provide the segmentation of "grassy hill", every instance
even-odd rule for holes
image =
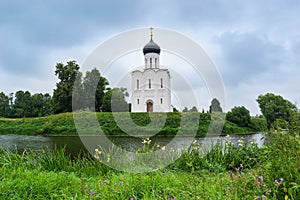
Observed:
[[[62,113],[64,114],[50,115],[52,116],[33,118],[26,118],[14,119],[0,118],[0,134],[20,134],[33,135],[37,134],[54,135],[77,135],[77,133],[72,113]],[[195,130],[194,128],[198,129],[197,136],[205,136],[211,121],[211,115],[207,113],[194,113],[193,116],[195,117],[194,122],[192,118],[181,124],[182,117],[188,116],[188,113],[167,113],[167,117],[163,127],[159,132],[158,135],[164,136],[168,135],[169,136],[175,135],[180,130],[187,130],[187,134],[191,130]],[[100,113],[96,113],[97,118],[102,130],[108,135],[126,135],[117,124],[114,117],[121,119],[121,123],[126,126],[125,129],[131,131],[136,131],[135,127],[130,126],[130,120],[133,120],[138,126],[147,126],[151,121],[150,117],[148,113],[130,113],[131,118],[126,117],[127,113],[106,113],[102,112]],[[228,134],[232,133],[239,134],[243,134],[260,131],[266,131],[264,130],[259,130],[252,128],[239,127],[231,122],[226,121],[222,131],[223,134]],[[160,120],[164,117],[165,113],[152,113],[154,119]],[[147,129],[143,129],[140,134],[142,135],[144,130],[145,132],[154,131],[153,127],[148,127]],[[217,127],[219,124],[214,124],[211,128]],[[260,129],[265,129],[262,125]],[[198,121],[198,117],[200,117]]]

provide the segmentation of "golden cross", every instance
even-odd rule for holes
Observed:
[[[153,29],[155,28],[151,27],[150,28],[150,32],[151,40],[153,35]]]

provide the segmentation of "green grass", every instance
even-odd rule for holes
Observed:
[[[64,149],[57,149],[51,152],[47,151],[38,152],[26,151],[22,153],[11,152],[4,150],[0,150],[0,199],[131,199],[216,199],[262,199],[263,195],[268,199],[300,199],[300,158],[300,140],[299,135],[292,135],[285,133],[277,133],[270,136],[268,145],[261,148],[252,143],[247,144],[240,141],[240,146],[235,146],[228,142],[224,150],[218,145],[209,152],[201,151],[194,145],[172,164],[160,170],[141,174],[135,174],[117,171],[106,166],[91,156],[81,154],[75,159],[65,153]]]
[[[60,135],[77,135],[76,127],[75,127],[72,113],[62,113],[64,114],[53,115],[45,117],[33,118],[26,118],[12,119],[0,118],[0,134],[22,134],[33,135],[37,134]],[[174,136],[183,126],[186,133],[193,132],[194,128],[198,129],[197,136],[205,136],[211,121],[211,115],[207,113],[201,113],[195,114],[200,117],[200,120],[196,122],[192,120],[187,121],[185,124],[180,124],[182,116],[187,115],[187,113],[168,113],[164,127],[159,131],[158,136]],[[126,135],[117,124],[112,113],[97,113],[96,115],[102,130],[108,135],[120,135],[118,136]],[[126,118],[126,113],[115,113],[115,114],[125,126],[130,123],[132,117],[133,122],[140,126],[146,126],[151,121],[148,113],[130,113],[131,119]],[[239,134],[246,134],[264,130],[260,130],[240,127],[230,122],[226,121],[225,125],[222,132],[225,135],[231,133]],[[150,131],[155,131],[155,127],[150,128],[139,131],[140,135],[146,134]],[[161,119],[166,113],[152,113],[157,119]],[[128,125],[126,129],[132,132],[136,131],[136,128]],[[91,130],[92,133],[95,130]]]

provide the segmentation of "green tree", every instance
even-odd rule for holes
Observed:
[[[106,90],[107,85],[108,87],[108,82],[106,78],[101,76],[100,72],[95,68],[91,71],[87,71],[85,76],[83,80],[84,96],[84,103],[85,107],[90,109],[90,110],[95,107],[95,111],[98,112],[102,110],[103,105],[103,101]]]
[[[191,112],[198,112],[198,110],[196,106],[194,106],[188,111]]]
[[[251,127],[251,118],[249,110],[248,110],[243,106],[238,106],[240,107],[235,107],[230,110],[226,115],[226,119],[229,121],[234,123],[241,127]]]
[[[10,108],[9,101],[9,97],[7,96],[2,92],[0,94],[0,117],[7,117],[9,116]]]
[[[59,79],[61,81],[56,84],[56,89],[54,89],[53,98],[53,112],[55,113],[70,112],[72,111],[72,101],[73,87],[76,79],[76,75],[81,76],[81,72],[80,74],[79,69],[80,68],[78,64],[76,64],[76,61],[70,61],[65,65],[61,63],[57,63],[56,67],[55,74]],[[76,89],[79,91],[81,82],[79,81],[76,84]],[[80,97],[80,94],[75,97]],[[78,95],[81,92],[77,92]],[[78,80],[81,80],[80,77]],[[80,105],[80,103],[77,104]]]
[[[33,107],[32,112],[32,116],[34,117],[38,117],[50,115],[52,112],[52,105],[51,101],[52,101],[51,97],[48,93],[44,94],[39,93],[32,95],[32,105]]]
[[[188,112],[188,108],[186,107],[185,106],[182,112]]]
[[[292,113],[297,111],[297,107],[289,101],[285,99],[279,95],[277,95],[270,93],[268,93],[264,95],[259,95],[257,101],[259,105],[260,109],[262,113],[266,119],[268,128],[272,128],[272,123],[277,119],[282,119],[288,122],[289,124]]]
[[[14,103],[12,106],[13,109],[12,110],[13,115],[11,116],[19,118],[20,117],[32,117],[33,106],[32,104],[31,93],[28,91],[23,92],[25,91],[20,90],[15,93],[15,98]]]
[[[108,88],[108,89],[104,96],[103,105],[103,111],[106,112],[124,112],[129,111],[129,105],[126,101],[124,96],[128,97],[129,96],[125,88],[114,88],[112,89]]]
[[[213,98],[211,102],[211,104],[209,108],[209,113],[216,112],[222,112],[222,108],[221,108],[219,100],[215,98]]]

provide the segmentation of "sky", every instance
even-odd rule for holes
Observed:
[[[261,114],[256,100],[258,95],[270,92],[280,95],[294,103],[300,102],[299,81],[300,71],[299,67],[300,63],[300,1],[294,0],[268,0],[262,1],[256,0],[250,1],[228,0],[199,0],[183,1],[175,0],[157,1],[127,0],[121,1],[109,0],[105,1],[87,0],[74,1],[58,0],[45,1],[31,0],[11,0],[9,1],[0,1],[0,90],[7,94],[21,90],[28,90],[32,93],[52,93],[58,80],[54,73],[56,63],[74,60],[80,65],[97,46],[114,36],[126,31],[142,28],[155,27],[172,30],[180,33],[195,41],[204,49],[215,65],[219,72],[224,84],[226,96],[226,103],[222,107],[226,112],[235,106],[244,106],[249,109],[252,115]],[[211,99],[206,99],[197,105],[199,110],[207,110]],[[183,101],[181,107],[185,106]]]

